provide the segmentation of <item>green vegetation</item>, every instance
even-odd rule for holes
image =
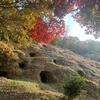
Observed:
[[[74,100],[72,99],[79,95],[82,91],[83,90],[85,89],[85,78],[82,77],[78,74],[68,74],[70,75],[66,75],[64,85],[64,89],[65,93],[64,91],[65,95],[69,96],[68,97],[68,100]]]
[[[98,62],[97,63],[100,67],[100,62]]]
[[[91,3],[85,0],[0,0],[0,66],[1,76],[5,77],[6,75],[10,75],[10,73],[14,73],[16,77],[21,76],[20,73],[24,74],[26,71],[20,69],[25,65],[26,64],[21,64],[22,65],[24,65],[20,68],[20,62],[25,59],[30,59],[29,64],[34,63],[35,60],[38,59],[47,61],[48,59],[45,57],[40,58],[39,56],[31,58],[33,57],[27,58],[29,57],[26,52],[27,50],[25,51],[26,55],[21,50],[31,46],[34,47],[34,45],[36,45],[40,43],[48,44],[49,43],[57,37],[57,39],[56,40],[52,42],[52,44],[57,45],[63,48],[68,48],[73,51],[80,54],[85,55],[91,54],[91,58],[97,54],[92,52],[96,51],[94,52],[100,52],[100,48],[98,43],[96,46],[94,42],[80,42],[76,37],[75,39],[71,38],[67,40],[67,43],[65,38],[63,39],[59,38],[58,35],[64,35],[63,32],[64,34],[66,28],[63,19],[66,14],[71,13],[77,8],[79,9],[73,17],[75,20],[84,26],[87,26],[87,29],[94,30],[95,32],[99,31],[100,23],[98,20],[100,16],[99,16],[98,12],[100,8],[99,6],[100,2],[98,0],[94,0],[97,1],[91,0],[93,2]],[[53,100],[52,97],[55,100],[59,93],[53,93],[55,92],[49,93],[44,93],[47,91],[42,91],[38,83],[32,82],[28,82],[16,80],[12,80],[8,79],[4,79],[5,82],[3,83],[0,81],[5,87],[6,85],[12,88],[12,90],[16,90],[19,92],[27,92],[31,93],[35,92],[42,93],[47,95],[47,99],[43,96],[43,100]],[[80,94],[81,90],[84,89],[85,79],[77,74],[75,75],[71,75],[67,77],[66,76],[65,86],[64,84],[65,94],[69,96],[69,100],[73,99],[75,97]],[[96,37],[100,37],[99,36],[96,32],[95,36],[94,34],[90,32],[92,34]],[[47,47],[45,45],[40,48],[46,49],[45,48]],[[6,69],[9,73],[5,72],[5,68]],[[5,91],[7,90],[3,88],[4,92]],[[6,74],[2,75],[2,72]],[[18,71],[16,66],[17,67],[19,67]],[[35,65],[33,69],[32,67],[32,71],[35,67]],[[17,76],[17,71],[19,72]],[[50,96],[53,94],[53,97]],[[89,45],[89,49],[87,48]],[[29,73],[29,69],[27,72]],[[9,68],[12,67],[12,69]],[[96,48],[98,47],[99,49]],[[30,60],[32,59],[33,61]]]
[[[66,49],[68,49],[76,53],[89,58],[93,60],[100,61],[100,42],[98,41],[89,40],[85,41],[81,41],[76,37],[68,37],[60,38],[60,37],[56,39],[52,42],[52,44],[60,47]]]
[[[25,95],[29,96],[28,99],[29,100],[33,99],[36,100],[62,100],[59,98],[63,98],[64,96],[62,93],[54,92],[46,90],[44,90],[42,89],[40,84],[38,82],[32,81],[34,82],[24,81],[18,80],[14,80],[4,78],[0,79],[0,86],[1,86],[3,91],[8,93],[9,94],[13,93],[14,92],[15,99],[16,97],[17,99],[16,95],[18,92],[18,95],[22,93],[23,94],[19,96],[22,97],[24,92],[25,93],[27,93]],[[10,96],[6,99],[9,100],[8,99]],[[6,98],[6,96],[4,97]],[[31,96],[32,95],[34,96]]]
[[[100,62],[96,62],[96,65],[99,69],[100,67]]]
[[[17,88],[19,86],[20,87],[25,91],[30,92],[39,91],[40,89],[40,87],[38,83],[34,82],[30,82],[17,80],[11,80],[11,86],[14,87],[16,86]]]

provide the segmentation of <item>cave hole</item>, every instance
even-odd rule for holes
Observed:
[[[8,75],[6,71],[0,71],[0,77],[8,77]]]
[[[29,57],[33,57],[37,55],[33,52],[32,51],[29,55],[31,56]]]
[[[52,73],[48,71],[42,71],[40,74],[40,78],[42,83],[52,83],[54,81],[53,78]]]
[[[80,76],[84,77],[85,75],[83,71],[79,70],[77,71]]]
[[[54,59],[53,61],[56,65],[57,64],[57,60]]]
[[[19,66],[21,69],[25,69],[26,67],[26,62],[21,62],[20,61]]]

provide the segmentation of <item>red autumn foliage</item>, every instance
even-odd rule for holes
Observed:
[[[65,31],[65,27],[64,22],[63,20],[59,21],[55,20],[57,19],[52,19],[47,23],[41,19],[39,18],[37,18],[36,23],[34,26],[33,25],[29,33],[29,37],[30,37],[37,43],[43,43],[47,44],[51,42],[53,40],[59,35],[63,35]]]
[[[73,10],[74,6],[73,4],[69,4],[66,8],[67,13],[69,13]]]
[[[65,30],[64,22],[61,20],[62,21],[57,21],[57,20],[53,18],[47,23],[41,19],[39,18],[36,19],[36,23],[35,25],[31,27],[29,34],[30,37],[37,43],[44,43],[48,44],[49,43],[53,40],[59,35],[63,35],[63,34]],[[94,4],[98,4],[99,1],[97,0],[53,0],[54,2],[54,9],[55,7],[54,14],[55,16],[61,19],[62,17],[63,19],[63,16],[69,13],[75,9],[78,10],[76,9],[80,9],[80,11],[86,12],[86,10],[83,10],[86,8],[91,5],[91,7],[93,8],[92,6],[94,6]],[[84,22],[84,17],[82,14],[82,17],[79,13],[75,13],[77,14],[73,17],[77,20],[76,21],[83,24],[85,21]],[[89,14],[84,14],[87,15]]]

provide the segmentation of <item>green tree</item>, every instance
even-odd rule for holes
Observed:
[[[38,0],[0,0],[0,41],[7,41],[11,43],[16,46],[20,47],[21,46],[26,46],[30,44],[31,43],[31,39],[28,37],[28,33],[30,29],[35,23],[35,18],[46,16],[51,13],[50,12],[48,6],[49,6],[47,1],[45,0],[40,0],[42,1]]]
[[[64,85],[64,91],[65,95],[69,96],[68,97],[68,100],[74,100],[72,99],[79,95],[82,91],[83,90],[85,89],[85,81],[86,83],[85,79],[86,78],[84,78],[78,74],[76,73],[74,74],[72,74],[66,75]]]
[[[31,44],[29,43],[31,42],[28,36],[28,33],[30,29],[35,23],[35,18],[41,17],[43,18],[45,17],[49,19],[54,17],[60,20],[62,20],[63,17],[74,10],[75,6],[79,9],[77,14],[75,13],[76,14],[75,19],[76,17],[77,21],[83,25],[88,26],[91,28],[89,29],[93,28],[95,30],[99,31],[100,21],[100,13],[99,15],[100,7],[100,1],[98,0],[62,0],[0,0],[0,40],[3,41],[10,41],[15,45],[19,46]],[[100,35],[100,34],[95,34],[96,36]],[[76,15],[80,15],[82,17],[80,17]]]
[[[63,38],[62,37],[58,37],[52,41],[51,44],[56,46],[60,46],[61,43]]]

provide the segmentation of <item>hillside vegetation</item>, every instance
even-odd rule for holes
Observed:
[[[80,25],[86,27],[86,33],[91,34],[96,38],[100,37],[100,20],[99,22],[100,16],[100,0],[0,0],[0,100],[73,100],[74,98],[80,100],[100,100],[100,66],[99,62],[94,61],[76,54],[77,53],[81,54],[85,56],[91,55],[91,59],[95,50],[98,56],[99,48],[95,47],[92,47],[91,42],[87,42],[75,41],[73,46],[72,38],[67,41],[70,50],[62,48],[66,48],[66,39],[60,40],[59,45],[61,47],[54,46],[50,44],[54,39],[60,36],[64,36],[64,32],[68,32],[67,27],[65,24],[64,17],[70,13],[72,18],[74,18],[76,22],[80,23]],[[73,76],[72,80],[70,79],[66,79],[66,88],[64,85],[65,76],[71,75],[76,74],[77,78]],[[83,87],[85,81],[86,85],[83,92]],[[78,46],[84,45],[84,49]],[[90,45],[88,50],[86,46]],[[71,51],[77,52],[75,53]],[[81,50],[77,49],[80,48]],[[73,48],[74,45],[74,50]]]
[[[96,62],[78,55],[67,49],[66,50],[61,48],[56,47],[51,45],[38,47],[37,45],[34,45],[34,47],[30,47],[24,48],[21,50],[16,50],[10,45],[9,47],[9,44],[5,44],[4,42],[0,42],[0,43],[4,45],[4,46],[1,47],[3,51],[2,54],[5,55],[1,57],[3,61],[0,66],[0,89],[0,98],[3,98],[3,100],[11,100],[11,98],[14,98],[16,100],[19,98],[19,100],[24,100],[24,98],[29,98],[26,100],[30,100],[30,98],[36,100],[50,100],[48,99],[57,100],[64,100],[64,98],[67,99],[67,96],[64,95],[64,90],[63,85],[64,87],[64,81],[65,75],[67,75],[77,73],[82,77],[86,78],[86,91],[80,94],[77,98],[77,99],[82,100],[97,100],[97,98],[100,98],[99,91],[100,93],[100,82],[99,84],[100,76],[100,65]],[[16,59],[14,56],[10,56],[14,54],[15,56],[16,54]],[[6,63],[4,62],[5,60],[6,62]],[[6,55],[6,59],[5,57]]]
[[[98,41],[91,40],[81,41],[76,37],[67,37],[63,38],[59,37],[53,41],[52,44],[62,48],[64,49],[68,49],[72,51],[85,57],[87,57],[93,60],[100,61],[100,42]]]

